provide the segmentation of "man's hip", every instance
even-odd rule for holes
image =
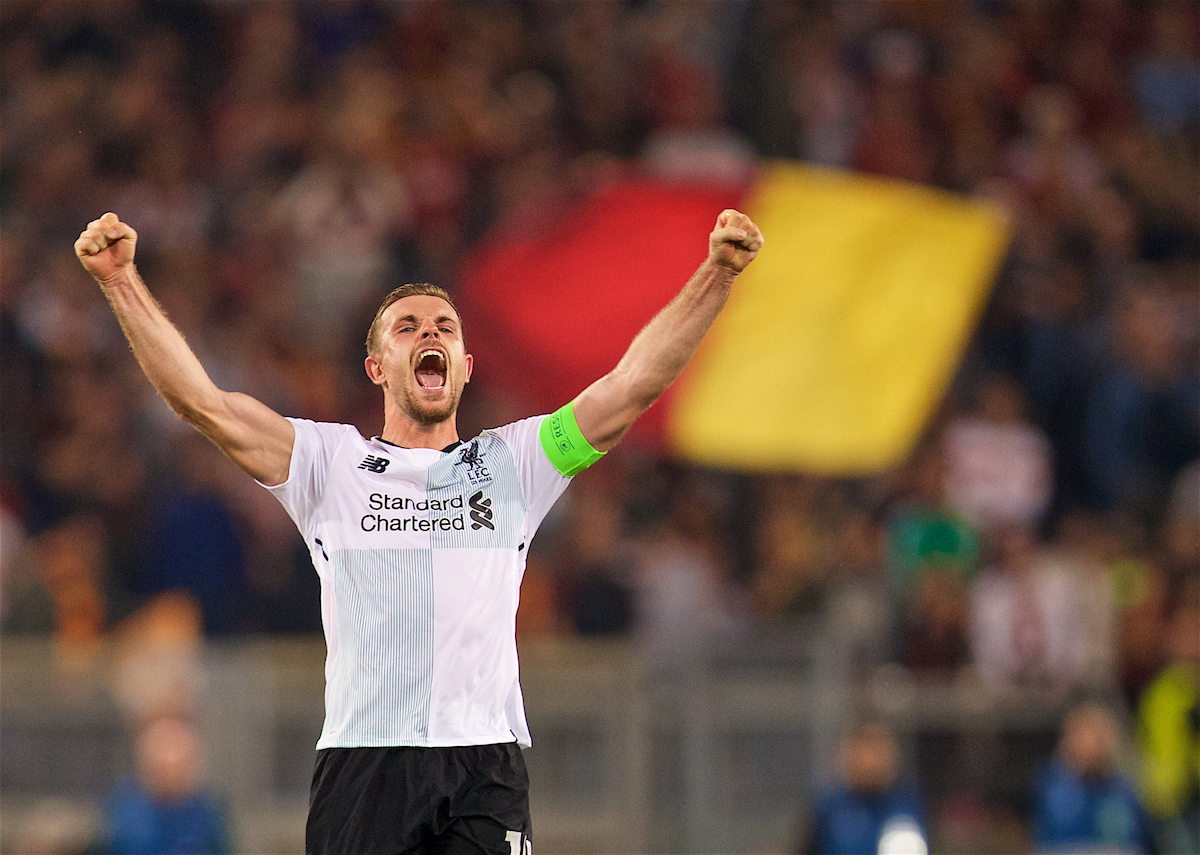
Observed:
[[[495,855],[528,855],[530,835],[528,777],[520,748],[514,743],[478,746],[369,748],[329,748],[318,751],[312,786],[306,836],[306,855],[456,855],[460,853]]]

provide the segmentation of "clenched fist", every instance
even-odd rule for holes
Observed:
[[[91,222],[74,244],[75,252],[86,270],[98,281],[103,282],[110,279],[133,262],[137,237],[136,232],[128,225],[120,221],[116,214],[110,212]]]
[[[719,216],[714,229],[710,236],[710,250],[709,259],[712,263],[729,269],[736,273],[741,273],[753,260],[765,242],[762,233],[750,218],[742,213],[733,209],[726,209]]]

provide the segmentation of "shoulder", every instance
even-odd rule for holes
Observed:
[[[293,426],[294,434],[287,478],[282,483],[264,486],[273,491],[277,497],[293,493],[299,488],[319,491],[323,488],[325,476],[334,460],[341,454],[355,453],[369,447],[357,429],[350,425],[315,421],[288,417],[288,422]]]
[[[288,417],[294,428],[296,439],[294,448],[299,449],[302,455],[311,454],[330,456],[343,446],[368,447],[369,443],[354,426],[346,424],[314,421]]]
[[[536,439],[545,415],[539,415],[515,421],[501,426],[487,429],[480,433],[479,438],[489,437],[494,441],[502,441],[509,445],[532,439]]]
[[[510,453],[519,467],[535,464],[549,460],[543,428],[543,424],[548,417],[543,414],[485,430],[479,435],[480,449],[495,449],[502,447]]]
[[[309,433],[313,433],[325,436],[341,438],[352,437],[365,441],[358,429],[351,425],[331,422],[323,422],[288,416],[287,420],[292,423],[298,432],[302,430]]]

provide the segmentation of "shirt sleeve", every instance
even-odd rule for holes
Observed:
[[[295,437],[290,460],[288,478],[282,483],[274,486],[262,485],[278,499],[303,535],[307,536],[324,490],[331,462],[340,443],[353,428],[347,425],[315,422],[303,419],[289,418],[295,430]]]
[[[564,475],[553,465],[542,446],[539,436],[542,421],[548,416],[539,416],[512,423],[492,431],[509,447],[513,455],[526,505],[527,521],[527,535],[532,536],[555,502],[562,494],[571,481],[570,477]]]

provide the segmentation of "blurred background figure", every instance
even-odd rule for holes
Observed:
[[[107,533],[101,521],[92,515],[78,515],[67,519],[28,542],[26,550],[11,577],[11,587],[5,602],[4,629],[7,634],[52,633],[65,665],[77,669],[85,668],[98,648],[107,619],[108,605],[103,587],[109,556]]]
[[[757,552],[755,573],[751,585],[751,592],[757,612],[766,619],[784,620],[811,619],[822,610],[830,569],[824,565],[822,533],[815,514],[815,506],[818,502],[817,485],[812,479],[781,476],[774,479],[762,491],[762,508],[754,538]]]
[[[230,468],[218,450],[201,437],[183,436],[177,442],[179,461],[178,476],[165,485],[149,516],[144,564],[138,576],[139,587],[144,594],[152,596],[171,590],[187,590],[200,606],[207,635],[225,635],[235,628],[238,608],[247,601],[244,546],[229,498]]]
[[[995,563],[981,575],[973,590],[973,651],[976,668],[985,681],[998,690],[1014,686],[1033,686],[1064,692],[1084,683],[1087,651],[1079,648],[1089,640],[1082,628],[1086,614],[1072,575],[1062,564],[1051,559],[1027,526],[1010,525],[995,534]]]
[[[612,490],[598,489],[595,480],[585,478],[576,481],[578,488],[567,505],[569,518],[565,526],[570,541],[564,546],[556,581],[565,612],[574,631],[584,636],[599,636],[619,634],[628,630],[633,620],[631,586],[634,574],[632,557],[622,541],[620,505],[613,500]],[[526,611],[525,590],[529,575],[527,570],[522,586],[522,609]]]
[[[150,720],[141,725],[135,739],[136,775],[119,783],[110,798],[102,851],[114,855],[224,855],[230,851],[229,835],[222,808],[214,795],[203,786],[202,748],[198,732],[188,719],[168,715]]]
[[[997,374],[982,380],[976,390],[976,401],[972,411],[954,420],[947,429],[945,440],[945,489],[949,506],[978,528],[990,532],[1003,525],[1037,525],[1050,504],[1053,481],[1052,448],[1045,434],[1029,420],[1027,403],[1018,384],[1010,378]]]
[[[1165,853],[1200,853],[1200,578],[1193,574],[1169,623],[1167,644],[1168,660],[1161,672],[1146,687],[1137,706],[1138,737],[1142,753],[1142,790],[1146,806],[1156,821],[1160,834],[1161,851]]]
[[[923,855],[928,852],[925,811],[922,797],[916,786],[902,778],[898,748],[894,735],[883,724],[867,723],[858,726],[844,739],[841,750],[841,781],[819,797],[802,840],[794,851],[800,855]]]
[[[1085,415],[1083,449],[1101,508],[1147,514],[1160,513],[1174,476],[1200,452],[1197,429],[1200,400],[1194,344],[1187,341],[1174,301],[1168,296],[1158,275],[1138,271],[1117,297],[1112,329],[1113,351],[1097,378]]]
[[[893,592],[900,615],[897,659],[915,673],[942,677],[953,675],[970,663],[969,593],[971,581],[977,573],[981,544],[979,531],[948,505],[945,487],[945,462],[941,447],[932,443],[918,450],[903,475],[905,482],[893,504],[888,525],[888,565]]]
[[[1096,705],[1084,705],[1071,710],[1064,723],[1057,755],[1044,766],[1035,779],[1034,806],[1034,844],[1037,851],[1045,853],[1089,851],[1147,855],[1156,851],[1149,819],[1139,802],[1132,782],[1119,771],[1120,726],[1110,710]]]
[[[727,647],[744,632],[747,609],[744,600],[729,578],[728,560],[717,537],[718,512],[698,479],[682,479],[662,513],[639,538],[637,582],[634,599],[635,626],[640,646],[650,670],[667,679],[694,678],[706,668],[716,653]]]

